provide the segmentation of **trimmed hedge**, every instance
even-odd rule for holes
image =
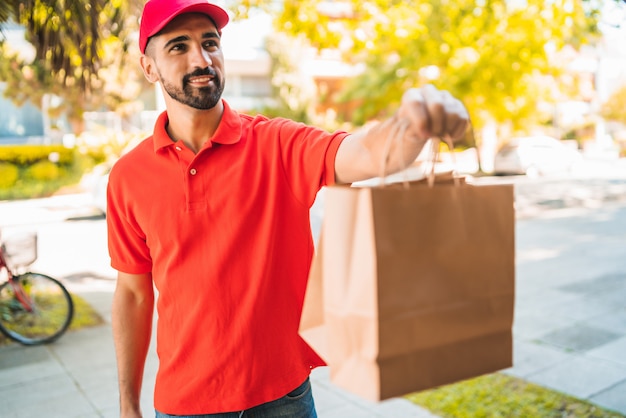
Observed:
[[[19,168],[15,165],[11,163],[5,162],[0,162],[0,188],[7,188],[11,187],[15,184],[19,177]]]
[[[38,181],[50,181],[58,179],[62,174],[64,170],[56,164],[52,162],[48,161],[39,161],[29,166],[25,171],[25,176],[26,178]]]
[[[96,147],[92,148],[82,147],[67,148],[61,145],[13,145],[9,146],[0,146],[0,200],[26,199],[50,196],[65,187],[79,184],[83,174],[89,171],[97,164],[105,160],[105,153],[103,147]]]
[[[31,165],[41,161],[49,161],[52,159],[60,165],[69,165],[73,163],[74,159],[74,149],[64,147],[63,145],[11,145],[7,146],[0,146],[0,162],[9,162],[20,166]]]

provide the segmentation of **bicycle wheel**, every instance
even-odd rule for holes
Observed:
[[[74,312],[73,302],[67,289],[57,280],[49,276],[37,273],[26,273],[13,278],[13,283],[7,282],[0,286],[0,330],[10,338],[24,345],[34,345],[52,342],[61,336],[70,325]]]

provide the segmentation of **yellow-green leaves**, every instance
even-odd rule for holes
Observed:
[[[345,101],[362,101],[355,114],[355,123],[363,123],[369,119],[393,111],[405,87],[430,82],[450,91],[466,103],[477,128],[488,121],[508,121],[519,125],[543,117],[537,110],[539,101],[551,101],[550,90],[541,86],[546,76],[553,77],[559,75],[559,64],[551,60],[548,45],[556,52],[568,44],[576,48],[597,35],[596,14],[590,12],[589,3],[575,0],[527,0],[523,1],[493,0],[370,1],[350,0],[339,2],[327,2],[319,0],[302,0],[297,2],[285,2],[284,11],[276,18],[277,28],[294,36],[305,34],[313,46],[320,49],[333,48],[341,51],[346,62],[365,65],[368,70],[348,84],[342,96]],[[341,15],[332,10],[343,10]]]

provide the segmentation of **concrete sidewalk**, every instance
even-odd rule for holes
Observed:
[[[572,208],[547,212],[517,221],[516,244],[517,269],[514,366],[508,373],[621,413],[626,415],[626,204],[613,204],[595,208]],[[107,321],[105,325],[68,333],[54,344],[42,347],[25,347],[14,345],[0,348],[0,417],[114,417],[118,415],[116,372],[110,325],[110,306],[115,276],[106,263],[105,221],[70,203],[47,202],[43,206],[26,208],[0,204],[0,223],[10,212],[15,220],[21,214],[46,213],[48,222],[37,227],[41,243],[47,248],[33,268],[61,278],[72,290],[87,299]],[[402,399],[394,399],[377,404],[364,401],[337,388],[329,382],[326,368],[321,368],[313,372],[313,390],[320,418],[371,417],[435,417],[428,412]],[[152,406],[151,391],[157,365],[155,353],[151,350],[146,370],[146,378],[142,401],[146,417],[151,415]],[[56,225],[51,219],[68,217],[71,212],[76,221]],[[6,230],[19,230],[26,224],[16,223]],[[64,245],[54,245],[62,235]]]
[[[508,373],[621,413],[626,415],[626,205],[622,204],[587,210],[569,210],[546,212],[543,217],[518,221],[516,257],[517,271],[515,321],[514,325],[515,357],[513,367]]]
[[[0,416],[10,418],[60,417],[65,418],[119,417],[115,362],[110,323],[105,325],[68,333],[55,343],[47,346],[25,348],[17,345],[0,348]],[[319,418],[345,418],[392,417],[435,418],[431,413],[403,399],[393,399],[379,403],[367,402],[336,387],[328,382],[328,368],[319,368],[312,373],[312,385]],[[145,417],[154,416],[151,391],[157,366],[156,355],[152,348],[146,366],[142,405]],[[107,306],[110,297],[101,293],[84,294],[95,307],[102,303]]]

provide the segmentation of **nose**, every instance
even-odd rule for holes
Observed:
[[[190,55],[191,65],[198,68],[205,68],[208,66],[212,65],[212,61],[209,52],[204,49],[201,45],[197,45],[199,46],[194,47]]]

